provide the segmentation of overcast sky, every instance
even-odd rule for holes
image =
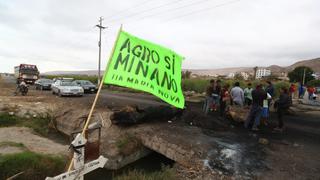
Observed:
[[[60,70],[83,70],[96,69],[98,60],[98,29],[94,27],[97,23],[100,16],[104,17],[104,25],[109,27],[103,31],[102,43],[103,47],[102,54],[102,68],[104,68],[118,29],[122,22],[124,30],[137,36],[173,49],[184,56],[183,68],[200,69],[246,66],[262,66],[274,64],[281,65],[289,65],[299,60],[320,57],[320,0],[314,0],[170,0],[120,0],[114,1],[106,0],[0,0],[0,72],[13,72],[13,66],[23,63],[36,64],[41,72]]]

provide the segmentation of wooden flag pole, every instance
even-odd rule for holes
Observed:
[[[115,43],[112,49],[111,53],[109,57],[109,60],[107,65],[101,82],[100,82],[98,90],[95,97],[94,101],[92,105],[88,116],[85,124],[82,131],[82,136],[85,136],[85,132],[88,126],[92,116],[94,110],[99,96],[101,91],[106,74],[108,67],[112,59],[119,36],[122,30],[122,23],[121,25],[117,35]],[[68,172],[72,169],[73,165],[73,157],[70,163],[68,168]]]

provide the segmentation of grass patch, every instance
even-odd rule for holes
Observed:
[[[193,79],[182,79],[182,90],[185,91],[194,91],[198,93],[201,93],[206,91],[206,87],[209,85],[209,81],[211,81],[207,79],[195,78]]]
[[[49,124],[51,120],[50,117],[39,117],[27,119],[25,118],[21,118],[16,116],[10,115],[6,113],[1,113],[0,116],[0,127],[20,126],[28,127],[32,129],[37,133],[43,136],[47,136],[49,132]]]
[[[54,176],[62,172],[63,172],[66,162],[65,158],[57,156],[39,154],[27,151],[27,152],[18,153],[16,154],[0,155],[0,179],[5,179],[23,171],[24,173],[16,179],[28,179],[33,180],[44,179],[48,176]]]
[[[161,171],[153,172],[148,173],[148,172],[136,170],[131,170],[124,174],[119,176],[115,177],[115,180],[173,180],[177,179],[175,173],[174,169],[173,169],[169,167],[162,167]]]
[[[16,116],[12,116],[6,113],[1,113],[0,116],[0,127],[4,127],[13,126],[17,124],[19,120]]]
[[[19,143],[8,141],[3,141],[5,142],[0,142],[0,147],[7,146],[17,147],[22,148],[26,148],[23,143]]]

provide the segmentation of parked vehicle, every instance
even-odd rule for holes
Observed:
[[[53,80],[49,79],[40,79],[36,81],[35,81],[34,85],[35,85],[36,90],[51,90],[51,85],[54,83]]]
[[[87,80],[77,80],[73,81],[75,82],[84,89],[84,93],[96,93],[97,91],[97,86],[95,85],[91,82]]]
[[[53,78],[53,82],[56,82],[58,80],[69,81],[71,82],[75,79],[73,78],[69,78],[59,77],[55,77],[57,78]]]
[[[52,94],[56,94],[60,96],[83,96],[84,92],[83,88],[77,85],[77,83],[69,81],[60,80],[56,80],[52,85],[51,87],[52,91]]]
[[[17,84],[19,84],[20,83],[22,79],[27,83],[30,84],[34,84],[35,81],[38,80],[39,76],[39,72],[36,65],[24,64],[20,64],[19,66],[15,66],[14,69],[15,76],[17,80]]]

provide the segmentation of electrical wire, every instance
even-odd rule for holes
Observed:
[[[109,22],[113,22],[123,19],[129,19],[137,16],[146,12],[147,12],[157,9],[167,6],[178,3],[182,1],[185,1],[183,0],[177,0],[169,3],[163,4],[162,5],[153,7],[149,9],[147,9],[137,12],[132,13],[122,17],[113,19],[109,19]]]
[[[232,0],[234,1],[229,1],[225,3],[223,3],[213,6],[205,8],[199,9],[195,11],[192,11],[188,13],[166,20],[166,22],[182,18],[188,16],[199,13],[210,10],[221,7],[236,3],[242,0]]]
[[[168,19],[164,20],[167,22],[182,18],[188,16],[206,11],[221,7],[226,6],[230,4],[233,4],[242,0],[233,0],[224,3],[218,4],[217,5],[208,7],[195,10],[181,15],[179,15],[175,17]],[[203,1],[198,1],[174,8],[168,9],[159,13],[151,14],[146,16],[142,16],[142,17],[136,20],[126,23],[127,24],[131,24],[134,22],[136,22],[145,19],[156,16],[163,15],[164,12],[170,12],[185,8],[196,4],[202,4],[206,2],[207,1],[212,1],[210,0],[201,0]],[[110,23],[113,24],[118,24],[118,22],[113,22],[115,23]]]
[[[174,8],[168,9],[164,11],[163,11],[160,13],[171,12],[176,11],[182,9],[196,4],[203,3],[207,1],[213,1],[211,0],[203,0],[199,1],[196,1],[192,3],[191,3],[181,6]],[[137,21],[152,17],[162,15],[164,14],[162,14],[156,13],[158,14],[153,14],[141,17],[142,18],[137,19]]]
[[[136,9],[136,8],[146,4],[150,2],[154,1],[156,0],[147,0],[143,1],[137,5],[136,5],[132,7],[127,8],[122,10],[117,11],[115,14],[116,15],[111,15],[104,18],[109,19],[115,18],[113,17],[119,15],[120,15],[120,14],[131,10],[132,9]]]

